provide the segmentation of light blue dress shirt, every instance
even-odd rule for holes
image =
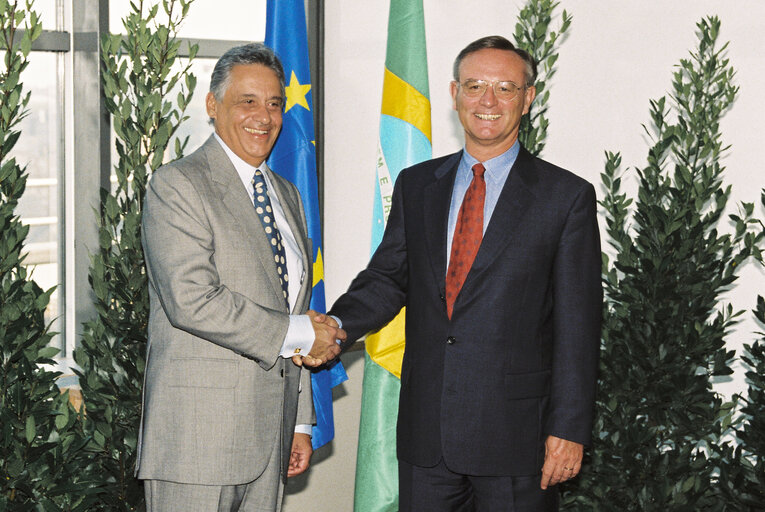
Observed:
[[[484,207],[483,233],[485,233],[501,192],[519,153],[520,145],[517,141],[506,151],[500,155],[485,162],[481,162],[485,169],[484,177],[486,184],[486,193]],[[447,235],[447,270],[451,253],[452,243],[460,208],[473,177],[472,166],[480,162],[464,149],[458,167],[450,204]]]

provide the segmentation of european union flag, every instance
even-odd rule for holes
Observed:
[[[326,311],[323,269],[322,244],[316,165],[316,159],[310,74],[304,0],[268,0],[265,44],[273,49],[281,59],[286,77],[286,100],[281,133],[268,161],[269,167],[296,185],[303,200],[308,226],[308,234],[313,242],[313,291],[310,308],[322,313]],[[328,369],[312,373],[313,393],[317,424],[313,429],[312,445],[315,449],[331,441],[334,436],[332,393],[331,388],[348,379],[341,362]]]

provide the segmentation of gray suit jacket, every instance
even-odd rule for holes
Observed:
[[[195,153],[156,170],[147,188],[143,214],[143,241],[149,281],[150,309],[149,336],[137,473],[139,478],[197,484],[234,485],[256,480],[281,442],[282,468],[286,468],[296,421],[307,425],[314,422],[309,372],[278,356],[290,322],[269,244],[245,187],[218,141],[212,135]],[[271,180],[302,253],[304,271],[294,313],[303,313],[308,308],[312,282],[311,247],[301,199],[294,185],[272,172]]]

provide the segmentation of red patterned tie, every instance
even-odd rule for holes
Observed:
[[[467,275],[472,265],[481,243],[483,231],[483,219],[486,188],[484,177],[485,168],[480,162],[471,167],[474,175],[460,208],[453,238],[449,263],[446,279],[446,300],[448,317],[451,319],[454,304]]]

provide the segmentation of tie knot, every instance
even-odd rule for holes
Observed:
[[[260,169],[256,169],[255,173],[251,181],[252,184],[255,189],[266,189],[266,184],[264,176]]]
[[[475,164],[472,168],[472,173],[473,171],[474,176],[479,177],[483,177],[483,176],[485,172],[485,168],[481,162]]]

